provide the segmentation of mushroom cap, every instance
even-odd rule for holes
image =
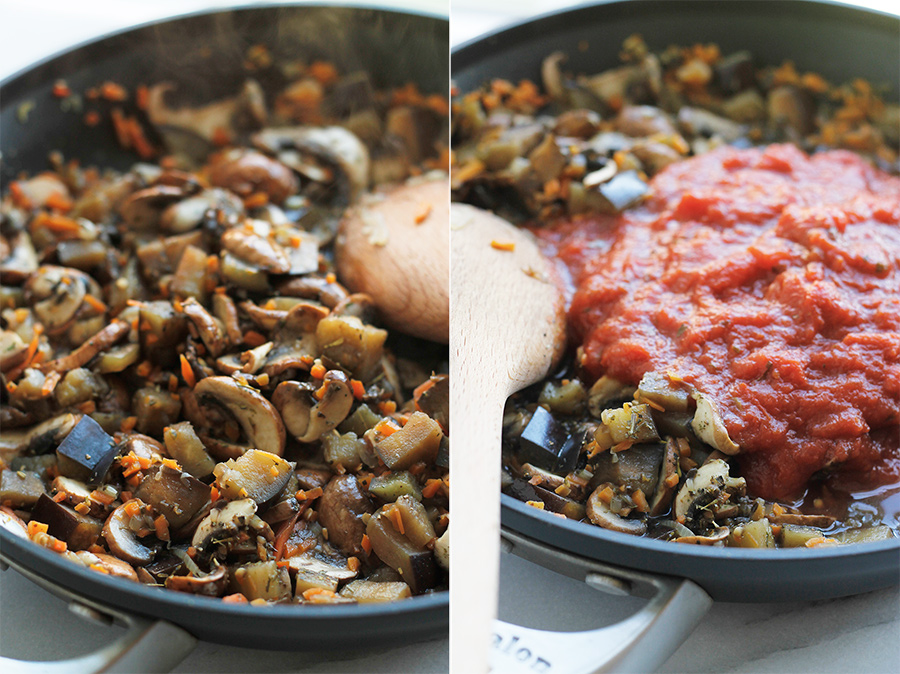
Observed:
[[[243,385],[231,377],[218,376],[206,378],[197,383],[193,391],[198,401],[208,398],[213,399],[228,410],[240,424],[247,437],[249,447],[260,449],[281,456],[284,451],[286,436],[284,424],[278,410],[261,394],[250,386]]]

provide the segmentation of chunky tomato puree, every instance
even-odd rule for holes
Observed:
[[[739,459],[750,492],[771,500],[797,498],[814,475],[831,466],[855,490],[900,481],[900,180],[878,171],[850,152],[830,151],[808,157],[793,146],[776,145],[761,149],[725,148],[672,165],[652,179],[650,199],[620,216],[590,215],[559,223],[538,233],[552,253],[567,264],[574,288],[569,317],[575,338],[583,345],[582,365],[591,376],[605,374],[635,385],[647,371],[664,372],[715,399],[731,439],[741,447]]]

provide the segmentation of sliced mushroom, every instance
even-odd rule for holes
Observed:
[[[0,527],[7,531],[13,535],[21,538],[28,539],[27,527],[24,521],[15,514],[12,510],[5,506],[0,506]]]
[[[691,425],[698,438],[727,455],[734,455],[740,451],[740,447],[731,440],[726,429],[715,402],[710,398],[699,392],[693,392],[692,397],[696,400],[697,406]]]
[[[677,439],[669,437],[667,440],[654,495],[650,505],[649,515],[658,517],[668,511],[672,502],[680,477],[680,468],[679,463],[680,453]]]
[[[211,546],[231,538],[237,534],[242,528],[248,527],[255,516],[257,508],[256,502],[252,499],[247,498],[228,502],[222,507],[211,511],[199,524],[192,538],[192,546],[204,554],[208,553]]]
[[[181,305],[181,310],[196,328],[206,348],[213,357],[217,357],[223,352],[227,345],[225,332],[223,327],[218,320],[209,313],[204,306],[193,297],[188,297]]]
[[[605,489],[612,487],[607,484],[602,484],[591,494],[586,505],[586,513],[591,522],[606,529],[634,535],[643,535],[646,531],[646,523],[642,520],[625,518],[613,512],[601,496]]]
[[[224,189],[212,188],[203,191],[196,195],[179,201],[168,207],[160,216],[160,225],[163,230],[176,234],[184,233],[194,229],[199,226],[210,211],[216,214],[222,213],[227,221],[235,222],[244,215],[244,209],[243,202],[234,194]]]
[[[244,227],[235,227],[226,231],[221,238],[221,242],[224,248],[243,261],[260,269],[275,274],[283,274],[291,271],[291,261],[284,249],[270,238]]]
[[[266,129],[253,137],[254,144],[276,154],[289,148],[321,157],[327,161],[340,167],[346,176],[350,187],[350,199],[355,200],[369,185],[370,161],[368,149],[356,135],[344,128],[336,127],[287,127]],[[294,168],[304,169],[303,165]]]
[[[715,517],[717,507],[725,504],[735,495],[743,494],[746,488],[746,481],[743,477],[735,478],[729,476],[729,466],[723,459],[713,459],[700,466],[693,475],[689,474],[675,499],[674,513],[677,520],[685,522],[689,528],[708,523],[710,519]]]
[[[299,185],[297,179],[291,170],[282,163],[254,150],[233,149],[214,157],[208,168],[210,181],[213,185],[228,189],[242,197],[247,197],[258,192],[266,194],[271,202],[279,205],[289,196],[297,192]]]
[[[61,414],[30,428],[14,431],[5,430],[0,436],[0,458],[7,461],[27,451],[32,454],[43,454],[59,443],[83,417],[79,414]]]
[[[321,395],[314,404],[309,390],[297,381],[285,381],[278,385],[273,393],[272,400],[284,419],[288,429],[300,442],[313,442],[329,431],[333,429],[348,416],[354,400],[348,377],[340,370],[329,370],[324,376]]]
[[[10,253],[0,263],[0,280],[4,283],[17,284],[22,282],[38,269],[38,257],[28,232],[22,231],[10,238],[9,243]]]
[[[348,294],[345,288],[337,282],[333,282],[318,276],[301,276],[303,277],[292,278],[278,286],[277,290],[280,295],[293,296],[317,300],[330,309],[334,309],[338,304],[347,298]]]
[[[345,558],[335,553],[317,548],[298,555],[293,556],[287,559],[290,570],[296,572],[302,572],[320,574],[340,582],[351,580],[359,574],[349,567]]]
[[[108,518],[103,528],[102,533],[105,540],[111,551],[119,558],[133,565],[146,565],[154,559],[154,549],[141,543],[136,533],[144,525],[148,531],[153,531],[153,520],[146,513],[146,504],[137,499],[133,499],[116,508]],[[126,510],[126,506],[131,508],[130,504],[137,504],[141,512],[135,516],[130,516]]]
[[[133,581],[138,582],[138,576],[134,568],[128,563],[111,555],[100,553],[92,553],[86,550],[80,550],[75,553],[79,560],[87,566],[93,568],[101,570],[108,575]]]
[[[19,365],[26,357],[28,346],[17,333],[9,330],[3,330],[0,334],[0,370],[5,372]]]
[[[210,573],[202,576],[186,575],[171,575],[165,579],[165,588],[196,595],[219,597],[224,594],[228,584],[228,574],[225,566],[218,566]]]
[[[592,385],[588,393],[588,405],[591,415],[598,419],[600,418],[602,412],[612,403],[630,399],[633,395],[635,391],[635,387],[627,385],[607,375],[603,375]]]
[[[26,297],[32,304],[35,315],[41,322],[49,333],[58,333],[68,328],[81,307],[88,292],[97,298],[101,292],[98,284],[88,275],[75,269],[44,264],[29,279],[25,286]]]
[[[152,231],[160,226],[161,218],[164,211],[173,204],[183,198],[184,192],[181,188],[164,185],[156,185],[130,194],[119,207],[119,213],[127,226],[134,231]]]
[[[247,448],[256,448],[279,456],[283,454],[285,443],[285,428],[277,409],[263,396],[253,388],[241,384],[231,377],[216,376],[203,379],[194,387],[194,394],[201,405],[204,399],[213,400],[228,410],[240,424],[247,438]]]
[[[703,536],[697,535],[676,537],[675,542],[702,545],[724,545],[730,534],[730,529],[726,526],[720,526],[708,535]]]

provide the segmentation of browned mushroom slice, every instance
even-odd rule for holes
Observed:
[[[215,508],[201,521],[193,535],[191,545],[202,553],[207,553],[211,547],[237,535],[240,529],[248,527],[255,516],[257,505],[253,499],[245,498],[225,503],[222,507]]]
[[[228,189],[242,197],[246,197],[257,192],[264,192],[272,203],[279,204],[298,190],[299,184],[293,172],[283,164],[257,151],[244,149],[232,149],[215,157],[208,168],[210,182],[214,185]]]
[[[31,302],[36,316],[51,334],[63,331],[71,324],[82,305],[87,294],[100,295],[100,289],[96,282],[88,275],[75,269],[44,264],[29,279],[25,285],[26,298]]]
[[[348,296],[346,289],[338,283],[316,276],[302,276],[300,277],[292,278],[278,286],[277,290],[280,295],[293,296],[317,300],[327,307],[332,309]]]
[[[646,523],[642,520],[623,517],[617,513],[613,512],[606,500],[606,494],[614,490],[613,486],[605,483],[598,486],[589,498],[586,507],[586,513],[591,522],[604,528],[633,535],[643,535],[646,531]]]
[[[15,367],[25,360],[28,348],[28,344],[22,340],[18,334],[9,330],[3,330],[0,334],[0,371],[5,372]]]
[[[268,237],[254,231],[250,231],[245,227],[235,227],[226,231],[221,238],[221,243],[226,250],[246,263],[268,272],[276,274],[283,274],[291,271],[291,261],[284,249]]]
[[[321,389],[314,395],[297,381],[286,381],[279,384],[272,396],[272,400],[286,422],[287,428],[299,441],[308,443],[316,441],[326,433],[332,430],[347,417],[354,401],[348,377],[342,372],[337,370],[331,370],[325,373]],[[319,398],[314,403],[312,398]]]
[[[696,411],[691,425],[698,438],[725,454],[732,455],[736,454],[740,451],[740,447],[732,441],[722,419],[715,402],[710,398],[699,392],[693,392],[692,397],[696,400],[697,406]]]
[[[61,414],[30,428],[15,431],[11,431],[4,428],[4,432],[0,435],[0,458],[8,461],[26,451],[36,455],[45,453],[61,441],[82,418],[81,414]]]
[[[167,452],[166,448],[163,444],[151,437],[140,433],[130,433],[122,442],[119,449],[119,453],[122,457],[132,451],[138,457],[148,459],[152,461],[160,459],[167,456]]]
[[[173,575],[166,578],[164,583],[166,588],[176,591],[205,596],[220,597],[225,593],[228,583],[228,575],[225,566],[219,566],[207,575],[200,576],[188,575]]]
[[[10,252],[4,259],[0,260],[0,279],[3,283],[18,284],[26,280],[38,267],[38,259],[31,238],[27,232],[23,231],[10,238],[9,243]]]
[[[345,557],[333,551],[330,547],[326,546],[325,548],[319,547],[287,559],[288,567],[292,572],[306,574],[310,573],[324,576],[340,583],[354,578],[358,575],[358,571],[351,569]]]
[[[287,127],[266,129],[252,136],[254,144],[269,151],[280,153],[280,157],[302,174],[310,163],[302,160],[304,154],[314,157],[320,157],[328,163],[338,165],[345,175],[350,187],[350,197],[352,201],[367,188],[369,183],[370,161],[368,149],[356,135],[342,127]],[[293,156],[286,152],[285,148],[293,148],[298,151]],[[319,181],[327,180],[328,176],[322,175]]]
[[[185,421],[165,427],[164,439],[169,455],[181,464],[185,471],[198,478],[204,478],[211,474],[217,463],[209,455],[195,431],[190,421]]]
[[[205,190],[194,196],[182,200],[168,207],[161,215],[160,224],[165,231],[178,234],[192,230],[199,226],[208,212],[223,213],[227,219],[238,220],[244,213],[243,203],[238,197],[227,190],[213,188]]]
[[[364,552],[361,543],[366,526],[362,519],[364,514],[374,512],[375,508],[365,492],[361,489],[357,478],[352,475],[342,475],[333,477],[326,487],[317,508],[319,523],[328,530],[328,540],[344,553],[351,555],[360,555]]]
[[[245,301],[240,303],[240,309],[259,327],[268,332],[273,330],[287,318],[288,311],[283,309],[267,308],[261,307],[250,301]]]
[[[200,337],[212,357],[219,357],[226,347],[226,338],[224,329],[220,322],[208,312],[204,306],[193,297],[189,297],[181,303],[181,311],[191,322],[195,326]]]
[[[198,382],[194,389],[194,395],[201,404],[206,399],[217,403],[229,411],[241,426],[247,438],[247,448],[256,448],[279,456],[283,454],[285,443],[285,427],[277,410],[269,401],[253,388],[241,384],[231,377],[208,377]]]
[[[652,499],[649,512],[650,516],[658,516],[667,512],[673,500],[680,477],[680,466],[679,462],[680,454],[678,443],[675,438],[668,438],[666,443],[655,492]]]
[[[119,213],[128,227],[136,231],[153,231],[159,227],[162,214],[167,208],[184,196],[184,192],[181,188],[163,185],[158,185],[133,192],[119,207]]]
[[[152,561],[154,556],[154,549],[142,543],[137,534],[145,530],[148,532],[153,531],[153,518],[147,513],[146,504],[137,499],[132,499],[116,508],[108,518],[102,530],[103,537],[112,552],[119,558],[133,565],[144,565]],[[138,511],[132,516],[131,511]]]
[[[722,526],[715,529],[712,533],[705,535],[682,536],[674,539],[675,542],[700,545],[724,545],[731,532],[728,526]]]
[[[223,497],[229,499],[250,498],[260,505],[268,503],[284,489],[290,479],[295,463],[286,461],[273,453],[251,449],[240,457],[217,465],[213,471],[216,477],[216,485]]]
[[[834,524],[836,520],[834,517],[826,515],[811,515],[786,512],[778,514],[774,513],[768,515],[769,521],[774,524],[786,524],[810,527],[814,527],[820,529],[825,529]]]
[[[212,298],[212,310],[215,315],[223,325],[229,343],[233,346],[237,346],[243,342],[243,334],[241,330],[236,306],[233,299],[229,295],[216,292]]]
[[[85,365],[100,353],[107,350],[114,344],[127,335],[130,330],[130,326],[127,322],[114,319],[111,323],[102,329],[82,345],[67,355],[41,365],[40,370],[46,373],[54,371],[65,372]]]
[[[134,568],[126,562],[113,556],[101,553],[92,553],[85,550],[79,550],[74,554],[87,566],[100,571],[112,576],[138,582],[138,576]]]

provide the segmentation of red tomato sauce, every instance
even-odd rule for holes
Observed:
[[[741,448],[738,461],[751,493],[769,499],[798,499],[813,476],[825,469],[841,478],[848,489],[866,489],[900,480],[900,180],[878,171],[850,152],[830,151],[808,157],[791,145],[749,149],[725,148],[672,165],[652,179],[650,197],[640,206],[618,216],[588,215],[537,231],[548,251],[567,265],[574,288],[568,317],[575,340],[582,345],[581,365],[593,378],[605,374],[634,385],[649,371],[665,372],[715,399],[730,436]]]

